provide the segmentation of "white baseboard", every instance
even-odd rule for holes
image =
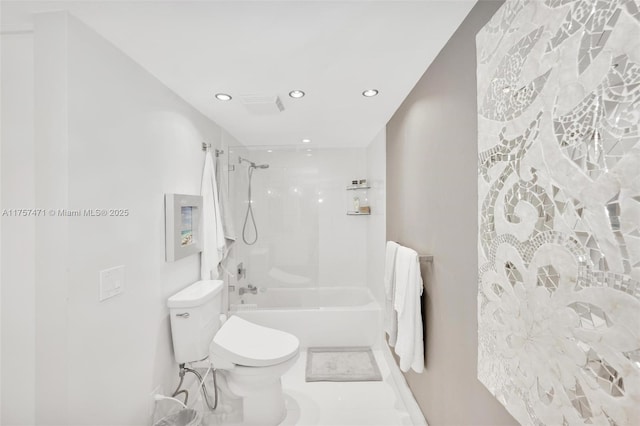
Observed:
[[[406,381],[395,360],[387,343],[382,339],[383,341],[380,346],[390,370],[393,379],[399,394],[410,416],[413,426],[428,426],[427,422]]]

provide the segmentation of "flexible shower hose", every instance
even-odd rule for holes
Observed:
[[[252,188],[251,190],[252,182],[252,178],[253,172],[255,168],[251,165],[248,169],[248,175],[249,179],[248,188],[248,205],[243,225],[242,236],[244,243],[248,245],[252,245],[256,243],[258,239],[258,229],[255,221],[254,214],[252,208]],[[255,233],[255,238],[250,243],[247,239],[246,235],[247,225],[250,216]]]

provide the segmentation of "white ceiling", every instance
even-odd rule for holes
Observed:
[[[475,3],[475,0],[419,1],[237,1],[132,1],[35,2],[31,1],[2,2],[2,31],[23,30],[31,26],[30,14],[40,11],[67,9],[127,54],[193,106],[219,124],[245,145],[299,145],[302,138],[310,138],[315,147],[366,146],[384,126]],[[286,110],[273,115],[250,114],[239,98],[246,94],[279,95]],[[217,92],[229,93],[235,98],[228,102],[216,101],[213,96]],[[360,94],[367,88],[376,88],[381,92],[376,98],[365,98]],[[287,96],[292,89],[302,89],[308,96],[297,100]]]

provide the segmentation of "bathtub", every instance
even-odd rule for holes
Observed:
[[[298,337],[303,347],[361,346],[378,346],[382,336],[381,309],[369,290],[364,287],[324,287],[311,289],[289,288],[277,288],[261,289],[256,295],[246,294],[241,297],[243,304],[232,304],[229,312],[252,322],[292,333]]]

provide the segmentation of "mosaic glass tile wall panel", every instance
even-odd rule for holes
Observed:
[[[477,36],[478,70],[478,193],[479,229],[478,322],[479,332],[478,378],[520,423],[528,425],[640,425],[640,0],[508,0]]]

